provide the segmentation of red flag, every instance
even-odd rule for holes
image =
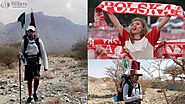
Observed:
[[[34,16],[33,12],[31,12],[31,19],[30,26],[32,26],[36,27]]]

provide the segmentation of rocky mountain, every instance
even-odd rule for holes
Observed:
[[[57,17],[44,15],[42,12],[38,12],[34,13],[35,20],[36,22],[37,32],[42,39],[45,44],[46,50],[50,52],[63,51],[67,49],[70,49],[74,43],[75,43],[80,39],[83,37],[87,36],[87,26],[85,25],[74,24],[73,22],[69,20],[64,17]],[[12,23],[5,25],[1,23],[0,24],[0,45],[4,44],[5,43],[13,43],[21,41],[23,32],[22,33],[20,23],[16,22],[15,22],[13,23]],[[26,17],[26,25],[27,27],[30,22],[30,14],[27,14]]]

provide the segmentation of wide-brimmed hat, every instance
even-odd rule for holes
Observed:
[[[140,71],[138,70],[130,70],[130,74],[131,76],[134,75],[142,76],[142,74],[138,72]]]
[[[30,31],[36,32],[34,31],[36,30],[34,26],[27,26],[29,27],[25,30]]]
[[[131,65],[131,69],[138,70],[140,70],[140,62],[138,62],[134,60],[133,60]]]

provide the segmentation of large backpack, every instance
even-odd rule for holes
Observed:
[[[24,42],[24,52],[23,53],[24,57],[28,58],[27,57],[27,54],[25,52],[27,48],[29,42],[27,38],[28,36],[29,35],[25,35],[23,36]],[[36,38],[35,40],[35,44],[36,44],[39,50],[38,54],[36,55],[39,57],[41,57],[40,47],[39,38]]]
[[[35,39],[35,43],[37,46],[39,50],[40,51],[36,54],[38,55],[34,55],[28,56],[25,52],[29,43],[28,36],[29,35],[25,35],[23,36],[24,42],[24,50],[23,54],[26,59],[28,67],[29,66],[35,66],[39,65],[39,57],[41,57],[40,47],[39,38],[37,38]]]
[[[131,82],[132,84],[130,76],[131,75],[123,74],[122,78],[121,76],[122,81],[121,81],[119,90],[118,91],[118,101],[124,101],[123,96],[123,89],[125,84],[127,83],[129,86],[128,93],[128,97],[130,97],[132,93],[133,88],[133,84],[132,86]],[[140,84],[138,84],[138,87],[140,91]]]

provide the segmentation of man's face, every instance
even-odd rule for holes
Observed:
[[[35,36],[35,32],[31,31],[33,32],[29,32],[28,34],[30,37],[34,37]]]
[[[139,81],[139,76],[137,75],[133,75],[132,74],[131,79],[134,83],[137,83],[138,79]]]

